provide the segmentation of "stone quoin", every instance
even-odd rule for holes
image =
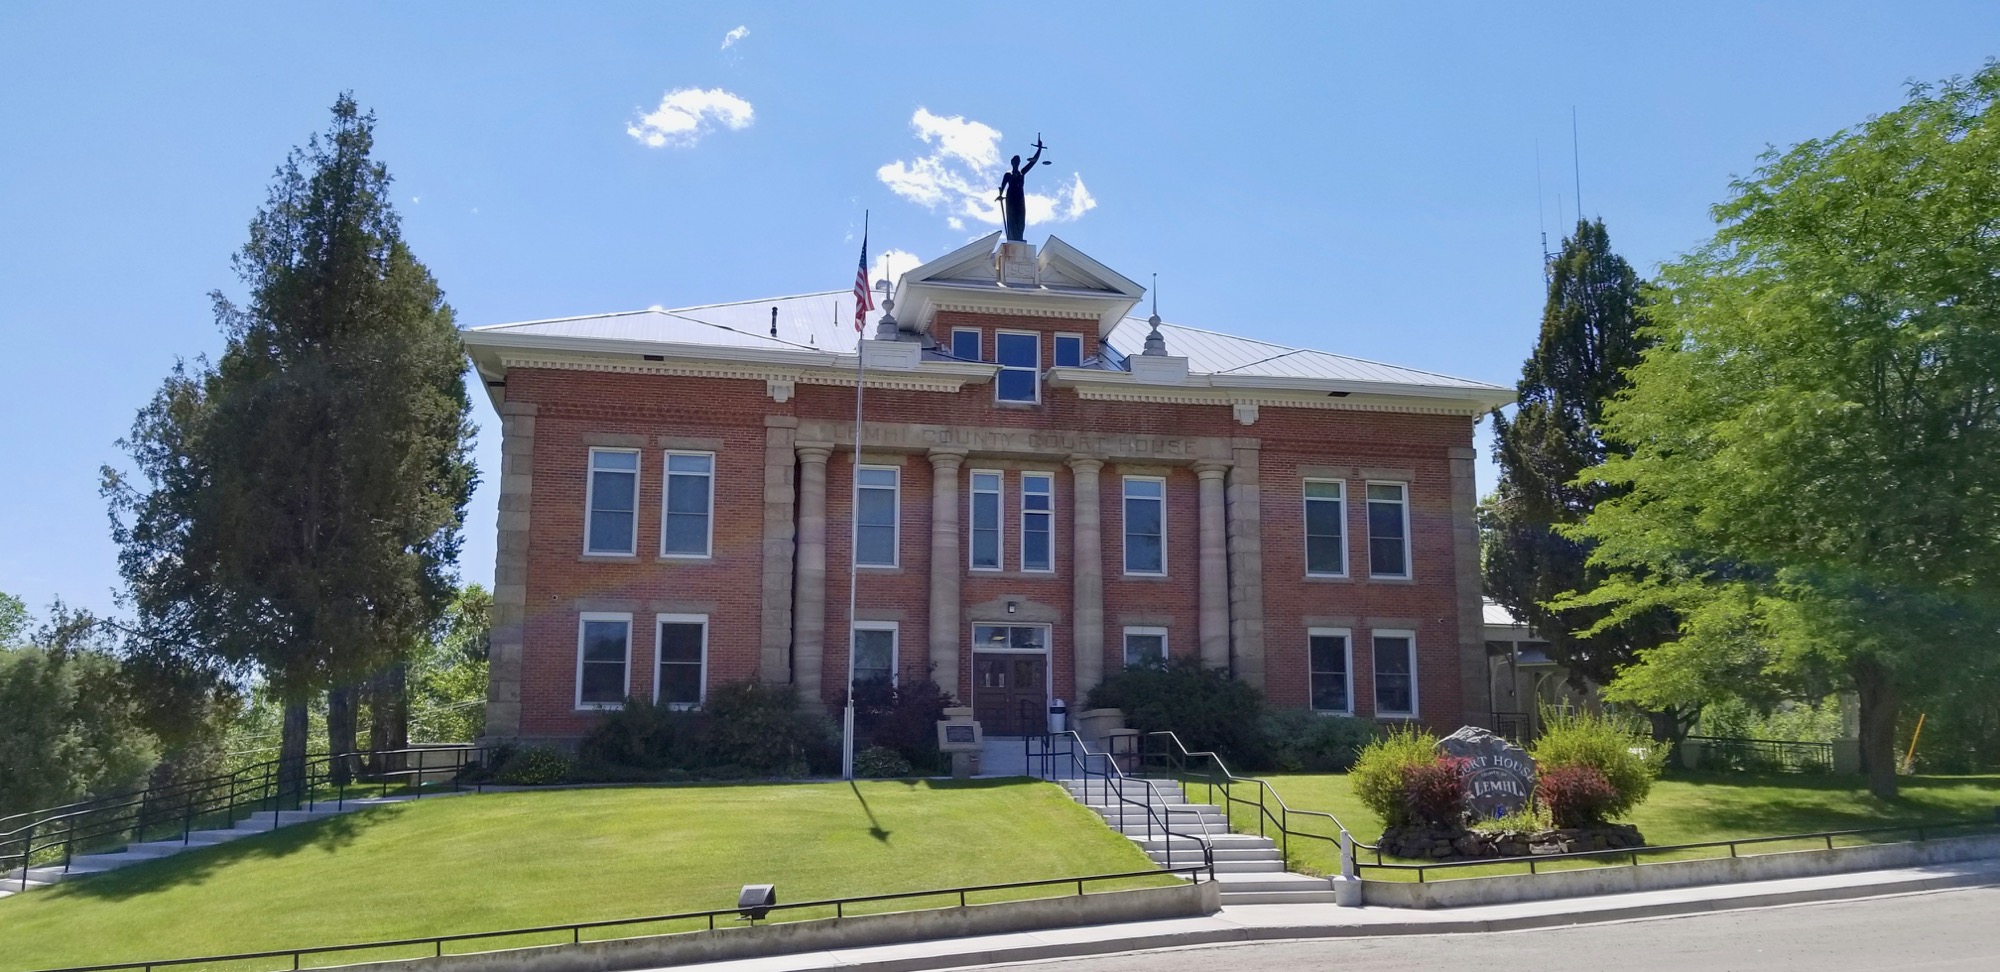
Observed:
[[[491,739],[573,742],[628,696],[697,706],[711,687],[748,678],[794,687],[806,706],[833,711],[855,678],[933,678],[974,710],[987,736],[1043,731],[1052,698],[1076,708],[1107,674],[1163,656],[1194,656],[1264,691],[1273,705],[1446,727],[1491,724],[1474,521],[1473,423],[1512,392],[1477,382],[1131,316],[1145,289],[1057,238],[1004,244],[996,233],[908,272],[857,333],[851,291],[477,327],[462,336],[503,428],[488,727]],[[866,364],[859,481],[854,452],[856,364]],[[849,566],[856,557],[855,611],[849,617]]]

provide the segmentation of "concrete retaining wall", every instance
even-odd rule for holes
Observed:
[[[1368,905],[1425,909],[1445,908],[1661,890],[1713,884],[1778,880],[2000,857],[2000,834],[1913,841],[1688,861],[1668,861],[1527,874],[1403,883],[1371,880],[1361,880],[1363,902]]]
[[[1208,882],[1170,887],[1096,893],[954,908],[763,924],[623,940],[526,948],[347,966],[342,968],[369,972],[608,972],[950,938],[1215,914],[1220,908],[1219,883]]]

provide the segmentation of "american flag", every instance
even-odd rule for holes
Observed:
[[[855,331],[860,332],[864,329],[865,314],[875,308],[870,285],[867,251],[867,235],[865,231],[854,287],[856,306],[854,320]]]

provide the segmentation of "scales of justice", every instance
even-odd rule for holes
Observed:
[[[996,273],[1001,284],[1039,286],[1039,270],[1033,246],[1025,241],[1026,215],[1025,179],[1037,165],[1050,165],[1042,156],[1046,147],[1038,134],[1033,146],[1035,152],[1024,162],[1018,154],[1012,157],[1010,170],[1002,176],[997,199],[1001,206],[1005,232],[1004,239],[996,256]]]

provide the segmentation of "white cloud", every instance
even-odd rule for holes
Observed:
[[[929,154],[910,160],[899,160],[878,167],[877,178],[895,194],[946,216],[947,227],[963,231],[968,220],[996,227],[1002,223],[997,186],[1008,168],[1000,148],[1002,133],[989,125],[960,116],[941,116],[919,107],[910,119],[916,137],[930,149]],[[1071,180],[1051,193],[1032,191],[1037,181],[1031,175],[1026,199],[1028,224],[1073,221],[1097,205],[1078,174],[1073,172]]]
[[[754,109],[750,103],[734,94],[719,88],[713,89],[684,88],[666,92],[658,108],[628,125],[627,133],[648,147],[691,146],[719,126],[737,130],[750,126],[754,119]]]
[[[721,49],[726,50],[732,47],[751,33],[747,26],[739,26],[726,33],[721,44]]]
[[[897,249],[890,249],[879,254],[871,265],[870,274],[871,283],[885,279],[889,281],[893,287],[904,273],[922,264],[922,259],[913,253]]]

